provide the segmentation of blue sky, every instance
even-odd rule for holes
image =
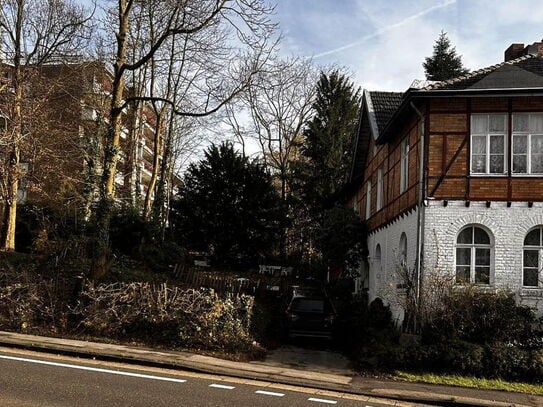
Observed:
[[[462,58],[465,66],[472,70],[495,64],[503,61],[503,52],[513,42],[530,44],[543,38],[543,3],[539,0],[264,0],[276,5],[276,18],[283,34],[281,54],[313,57],[316,63],[325,65],[334,64],[344,67],[352,74],[357,85],[372,90],[405,90],[414,79],[424,79],[422,64],[425,57],[432,54],[433,45],[441,30],[446,32]],[[116,4],[111,0],[97,0],[103,4]],[[88,5],[91,0],[75,0]]]
[[[282,54],[313,57],[318,64],[336,64],[348,69],[358,85],[371,90],[405,90],[414,79],[424,79],[422,64],[425,57],[432,54],[433,45],[441,30],[445,30],[463,61],[465,66],[472,70],[502,62],[504,50],[513,42],[530,44],[543,38],[543,2],[528,0],[511,1],[497,0],[287,0],[277,0],[277,18],[281,26],[284,38],[281,48]]]

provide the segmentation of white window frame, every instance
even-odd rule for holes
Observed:
[[[522,116],[528,116],[529,123],[532,116],[543,116],[543,113],[523,113],[513,113],[512,118],[513,122],[512,131],[512,149],[510,157],[510,164],[513,176],[525,176],[527,175],[542,176],[543,172],[538,172],[536,173],[532,172],[532,145],[531,141],[533,136],[543,136],[543,131],[539,132],[532,132],[529,127],[527,131],[513,131],[514,127],[515,117]],[[527,136],[527,146],[526,157],[527,161],[526,166],[526,172],[514,172],[513,161],[514,155],[514,139],[516,135],[518,137],[523,136]]]
[[[539,230],[540,236],[540,244],[537,246],[527,245],[524,239],[523,245],[522,256],[522,266],[521,287],[528,289],[537,289],[542,288],[543,284],[543,277],[542,273],[543,265],[543,241],[542,243],[543,235],[543,225],[539,225],[529,230],[524,237],[525,240],[528,234],[535,230]],[[536,286],[528,285],[524,285],[524,275],[525,271],[524,262],[524,254],[526,250],[538,251],[538,282]]]
[[[375,249],[374,262],[374,267],[375,271],[377,274],[381,272],[382,268],[382,251],[381,246],[378,242]]]
[[[407,237],[405,232],[402,232],[401,237],[400,235],[399,250],[399,255],[400,265],[403,269],[407,267]]]
[[[508,115],[505,113],[492,113],[486,114],[475,113],[477,114],[472,114],[470,118],[471,122],[470,129],[471,127],[470,136],[470,159],[469,163],[471,175],[494,176],[502,176],[507,175],[508,171],[508,127]],[[487,116],[487,123],[490,123],[490,116],[503,116],[504,120],[504,129],[503,133],[494,132],[490,132],[487,125],[487,131],[483,133],[473,133],[474,127],[473,122],[475,117]],[[490,141],[491,137],[499,137],[503,137],[503,143],[504,147],[503,152],[503,172],[490,172]],[[474,172],[473,165],[473,137],[485,137],[485,172]]]
[[[383,186],[383,170],[384,169],[380,168],[377,171],[377,191],[376,208],[376,212],[380,211],[383,207],[383,191],[384,193]]]
[[[365,219],[369,219],[371,216],[371,180],[370,178],[367,182],[366,187],[366,204]]]
[[[464,283],[457,280],[457,266],[464,267],[468,265],[457,265],[457,248],[470,249],[470,278],[468,284],[474,284],[484,286],[490,286],[493,284],[494,266],[494,246],[492,234],[485,228],[477,224],[472,224],[462,227],[456,236],[454,250],[454,273],[455,283],[460,285]],[[476,249],[489,249],[490,256],[489,267],[489,272],[488,283],[479,282],[475,281],[476,275]],[[475,244],[475,236],[474,227],[483,230],[487,235],[489,239],[489,244]],[[468,228],[472,230],[472,243],[459,243],[458,239],[461,233]]]
[[[409,154],[410,150],[409,141],[409,137],[407,137],[402,141],[401,146],[400,171],[400,194],[402,194],[408,189],[409,171]]]

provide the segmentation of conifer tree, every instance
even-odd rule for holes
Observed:
[[[424,70],[425,68],[426,79],[434,81],[445,81],[465,74],[470,71],[464,67],[461,60],[461,56],[456,54],[456,50],[455,47],[451,47],[451,43],[446,32],[442,31],[436,41],[434,47],[433,55],[426,58],[423,64]]]
[[[317,86],[316,98],[313,104],[315,115],[308,123],[304,131],[304,143],[302,151],[307,160],[306,165],[307,177],[304,181],[311,191],[306,191],[306,197],[316,206],[315,210],[320,211],[323,205],[331,204],[335,195],[344,184],[350,167],[353,148],[353,138],[357,126],[360,100],[360,89],[356,88],[346,75],[337,70],[330,73],[321,73]]]

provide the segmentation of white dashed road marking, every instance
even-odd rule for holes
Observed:
[[[256,394],[266,395],[271,396],[282,397],[286,394],[283,393],[271,392],[259,390],[255,391]]]
[[[214,384],[210,384],[209,387],[221,389],[231,390],[235,389],[235,386],[231,386],[218,384],[212,383]]]
[[[0,355],[0,359],[10,360],[38,364],[66,368],[102,373],[124,376],[139,378],[149,379],[172,382],[179,383],[185,383],[186,380],[143,374],[134,373],[130,372],[120,371],[76,365],[40,360]]]
[[[314,398],[309,398],[308,401],[319,402],[319,403],[330,404],[337,404],[337,401],[324,399]]]

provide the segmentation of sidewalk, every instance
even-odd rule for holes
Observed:
[[[130,363],[136,363],[222,375],[316,388],[324,390],[335,391],[357,394],[371,398],[382,398],[414,403],[442,405],[497,407],[516,406],[520,407],[529,406],[534,407],[543,406],[543,397],[533,396],[524,394],[461,388],[455,387],[369,379],[356,376],[296,369],[263,362],[236,362],[184,352],[160,351],[145,348],[27,335],[0,331],[0,345],[86,357],[93,357]],[[397,401],[396,405],[406,405]]]

